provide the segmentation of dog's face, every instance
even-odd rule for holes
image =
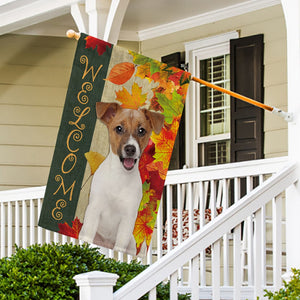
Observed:
[[[118,156],[124,168],[129,171],[133,169],[146,146],[153,131],[157,134],[159,134],[162,128],[164,121],[164,115],[144,109],[137,110],[131,109],[125,109],[116,103],[111,103],[97,102],[96,105],[97,116],[108,128],[111,147],[112,152]]]

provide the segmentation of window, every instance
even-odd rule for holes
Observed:
[[[230,162],[230,96],[213,89],[197,83],[191,83],[188,101],[186,105],[187,113],[186,117],[187,121],[186,141],[187,149],[187,164],[191,167],[212,165],[226,163]],[[186,44],[186,48],[187,60],[190,66],[190,72],[196,76],[226,89],[230,89],[230,67],[229,40],[239,37],[237,32],[230,32],[230,33],[192,42]]]
[[[230,123],[230,96],[229,96],[211,88],[209,88],[204,85],[200,85],[200,114],[199,118],[200,122],[200,135],[198,138],[199,143],[198,148],[198,165],[201,166],[225,163],[230,161],[230,145],[229,141]],[[200,60],[200,78],[227,89],[230,87],[230,81],[229,54],[218,56],[207,59]]]

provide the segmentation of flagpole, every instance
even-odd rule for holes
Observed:
[[[221,92],[229,95],[238,99],[246,102],[263,109],[271,112],[274,114],[278,115],[285,119],[286,121],[291,122],[293,117],[292,114],[281,110],[275,107],[270,106],[257,101],[250,98],[237,93],[218,86],[199,78],[193,77],[192,76],[191,80],[217,90]]]
[[[251,104],[255,106],[259,107],[272,113],[278,115],[283,118],[288,122],[290,122],[294,119],[292,113],[289,113],[275,107],[270,106],[257,101],[250,98],[237,93],[218,86],[199,78],[193,77],[192,76],[191,80],[204,85],[208,87],[212,88],[221,92],[229,95],[233,97]],[[73,38],[77,40],[79,40],[80,36],[80,33],[71,29],[69,30],[68,30],[66,34],[68,38]]]

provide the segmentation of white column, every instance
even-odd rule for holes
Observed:
[[[108,273],[104,272],[96,271],[80,274],[75,276],[74,279],[77,285],[80,289],[80,293],[79,300],[95,300],[102,299],[109,300],[113,300],[113,286],[115,286],[116,282],[119,277],[117,274]]]
[[[288,126],[288,144],[289,158],[294,161],[298,162],[300,166],[300,140],[299,136],[300,132],[300,101],[299,97],[300,69],[300,0],[281,0],[284,12],[287,32],[287,42],[288,92],[288,111],[293,113],[293,122],[290,122]],[[286,212],[286,232],[287,254],[287,266],[289,271],[293,267],[300,268],[300,220],[299,216],[300,206],[300,181],[299,183],[294,185],[287,191]],[[298,177],[300,179],[300,173]]]

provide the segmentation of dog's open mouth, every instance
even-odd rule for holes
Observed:
[[[126,170],[130,170],[133,169],[134,166],[137,160],[138,159],[130,158],[121,158],[121,161],[123,165]]]

